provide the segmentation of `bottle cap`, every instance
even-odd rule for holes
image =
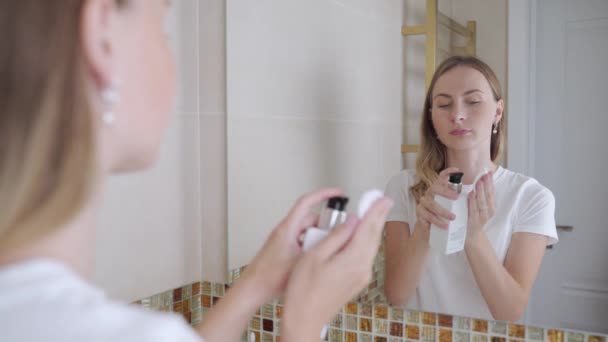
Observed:
[[[454,184],[458,184],[462,183],[462,178],[464,174],[463,172],[453,172],[455,173],[451,173],[449,177],[449,182]]]
[[[346,207],[347,204],[349,199],[347,197],[337,196],[336,197],[332,197],[328,199],[327,207],[332,209],[341,211],[345,211]]]

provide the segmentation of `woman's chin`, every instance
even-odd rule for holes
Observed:
[[[458,136],[460,137],[451,137],[447,142],[445,145],[450,149],[462,151],[460,150],[468,150],[472,149],[476,146],[475,142],[470,138],[472,137],[462,137]]]
[[[111,169],[111,173],[116,174],[135,172],[145,170],[151,168],[156,162],[158,158],[158,152],[150,152],[148,153],[140,153],[128,157],[115,164]]]

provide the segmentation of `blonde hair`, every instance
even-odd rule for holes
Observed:
[[[432,94],[437,80],[443,75],[452,69],[458,66],[464,66],[472,68],[482,73],[492,89],[494,100],[497,101],[502,99],[502,92],[500,83],[492,69],[485,63],[476,57],[470,56],[452,56],[441,63],[437,68],[434,74],[427,92],[422,113],[421,128],[421,143],[416,162],[416,173],[419,180],[410,189],[417,203],[430,186],[436,179],[441,171],[446,168],[446,147],[438,138],[433,126],[431,114],[432,106]],[[498,125],[497,133],[491,135],[490,154],[492,162],[496,162],[501,157],[506,130],[505,125]]]
[[[11,248],[49,233],[58,228],[74,216],[83,206],[91,192],[96,168],[95,124],[93,112],[88,100],[84,61],[81,55],[81,14],[85,1],[79,0],[46,1],[32,0],[0,1],[0,251]]]

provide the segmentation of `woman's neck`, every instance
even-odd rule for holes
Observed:
[[[449,150],[448,148],[447,154],[446,167],[457,167],[460,171],[464,173],[463,180],[463,184],[472,184],[478,175],[484,172],[484,168],[490,171],[495,171],[497,167],[491,160],[489,150],[480,151],[462,150]]]
[[[29,260],[42,258],[49,259],[59,262],[67,266],[84,278],[90,280],[93,276],[95,261],[95,232],[99,202],[99,194],[94,194],[86,205],[68,223],[37,239],[29,242],[23,245],[0,254],[0,267]]]

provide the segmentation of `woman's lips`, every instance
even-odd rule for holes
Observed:
[[[462,136],[467,134],[471,132],[471,130],[469,129],[456,129],[451,131],[450,130],[450,135],[458,136]]]

